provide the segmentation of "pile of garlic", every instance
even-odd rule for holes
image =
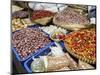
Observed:
[[[68,31],[66,29],[59,27],[51,25],[50,26],[42,27],[39,28],[41,29],[45,32],[49,34],[52,34],[53,32],[60,31],[66,34]]]

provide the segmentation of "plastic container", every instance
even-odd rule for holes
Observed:
[[[33,56],[37,57],[35,56],[39,57],[37,56],[43,52],[45,52],[45,50],[49,47],[55,43],[52,41],[49,43],[44,47],[40,49],[36,50],[36,52],[32,54],[31,54],[24,59],[21,59],[19,55],[18,56],[18,52],[17,52],[15,47],[12,47],[12,49],[15,55],[19,62],[20,61],[24,61]],[[36,25],[32,25],[34,26],[30,26],[27,28],[37,27],[38,28],[40,26]],[[46,35],[48,35],[48,37],[50,36],[48,34],[43,31]],[[21,31],[19,30],[15,32]],[[13,34],[15,33],[14,31]],[[49,39],[50,39],[51,38],[49,38]]]
[[[38,55],[31,58],[24,62],[24,66],[25,70],[29,73],[32,73],[31,66],[32,61],[34,61],[34,58],[38,58],[40,56],[50,55],[48,54],[52,52],[51,51],[50,46],[49,47],[39,54]],[[59,42],[59,43],[63,48],[65,50],[64,45],[64,43],[63,42]],[[56,44],[54,42],[51,46],[56,46]],[[67,51],[63,51],[65,52]]]
[[[36,55],[38,56],[34,56],[26,61],[25,60],[24,66],[25,70],[29,73],[32,73],[31,66],[32,61],[34,61],[34,58],[39,58],[39,56],[43,56],[48,55],[51,51],[50,47],[48,47],[48,48],[44,50],[44,51],[39,54]],[[54,42],[51,46],[55,46]]]

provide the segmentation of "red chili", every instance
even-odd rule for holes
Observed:
[[[40,18],[53,16],[55,14],[51,12],[46,10],[35,10],[32,14],[32,20],[40,19]]]

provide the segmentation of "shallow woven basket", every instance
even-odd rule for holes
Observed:
[[[64,41],[64,45],[68,52],[72,55],[78,59],[79,59],[90,64],[95,64],[96,62],[96,60],[91,60],[78,55],[74,53],[71,49],[71,47],[70,49],[67,43],[66,45]]]

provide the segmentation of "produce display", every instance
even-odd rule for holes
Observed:
[[[34,12],[33,10],[32,17],[33,18],[31,18],[33,22],[39,23],[40,24],[45,25],[49,22],[50,22],[52,18],[54,15],[54,13],[50,11],[44,10],[35,10]]]
[[[22,59],[25,59],[26,57],[34,52],[40,48],[41,48],[48,44],[50,41],[47,35],[44,34],[46,33],[41,32],[43,31],[37,28],[26,28],[24,29],[23,29],[19,31],[14,33],[12,37],[12,43],[14,47],[15,47],[19,55]]]
[[[64,41],[65,46],[69,52],[78,58],[83,60],[89,63],[95,63],[96,61],[96,34],[95,29],[83,29],[85,30],[81,30],[79,31],[73,32],[65,36]]]
[[[16,18],[18,19],[13,19],[12,22],[12,29],[13,33],[14,31],[22,29],[27,27],[28,26],[32,25],[32,21],[31,23],[30,19],[24,19]]]
[[[89,23],[89,19],[85,16],[80,14],[72,8],[69,8],[65,9],[61,12],[56,15],[53,19],[54,24],[58,25],[59,26],[63,27],[70,30],[78,30],[84,28],[86,28]]]
[[[96,8],[95,6],[87,5],[82,5],[66,4],[48,3],[30,2],[26,1],[28,2],[12,1],[14,2],[12,5],[12,23],[11,27],[12,27],[11,45],[13,53],[14,68],[19,70],[21,71],[17,73],[23,73],[22,70],[26,72],[24,73],[44,72],[64,71],[66,70],[67,71],[92,69],[96,69],[96,17],[94,17],[92,16],[97,14],[93,14],[93,12],[95,12]],[[91,16],[91,12],[92,10],[92,15]],[[90,19],[92,18],[93,20]]]
[[[66,29],[52,25],[44,27],[40,27],[40,29],[41,29],[45,32],[49,34],[52,34],[54,32],[61,32],[65,34],[69,32],[67,31],[66,30]]]

